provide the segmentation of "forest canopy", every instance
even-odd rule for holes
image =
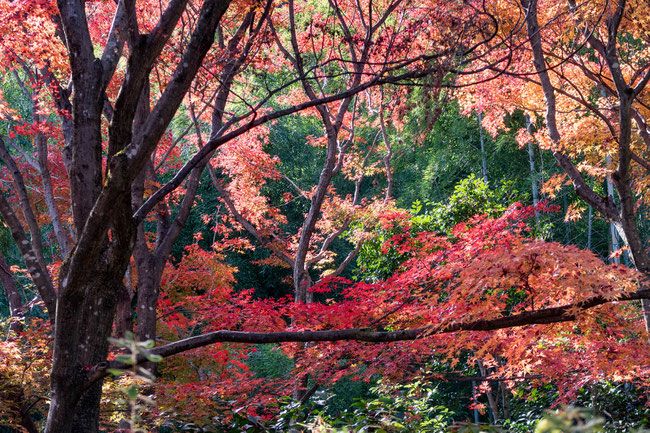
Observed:
[[[631,432],[648,424],[650,294],[647,210],[650,175],[650,32],[650,4],[644,0],[476,0],[419,2],[408,0],[173,0],[165,1],[0,0],[0,284],[0,430],[56,433],[114,431],[428,431],[499,429],[503,431],[587,431],[588,427]],[[556,417],[542,411],[566,405]]]

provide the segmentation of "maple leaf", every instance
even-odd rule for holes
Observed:
[[[576,221],[582,218],[583,213],[585,210],[584,206],[581,206],[580,203],[572,203],[568,208],[563,221],[567,222]]]
[[[561,190],[563,186],[567,184],[567,174],[555,174],[544,183],[540,191],[551,199],[556,197],[557,193]]]

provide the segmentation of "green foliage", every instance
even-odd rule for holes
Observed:
[[[498,217],[512,202],[522,198],[521,194],[513,188],[512,182],[504,182],[497,189],[492,189],[481,179],[472,174],[456,185],[451,196],[447,200],[438,203],[422,202],[418,200],[414,202],[410,211],[412,216],[408,223],[410,234],[414,236],[419,232],[426,231],[447,234],[457,224],[468,221],[474,215],[486,214],[491,217]],[[364,244],[357,259],[357,278],[370,282],[385,280],[397,271],[401,265],[408,257],[393,248],[385,248],[386,242],[392,237],[401,233],[402,229],[398,227],[388,229],[378,228],[376,236]]]
[[[257,377],[273,379],[283,377],[290,373],[293,368],[294,363],[283,351],[278,350],[278,346],[268,345],[255,345],[255,351],[250,351],[246,362]]]
[[[475,425],[455,422],[456,414],[447,404],[440,404],[448,398],[447,388],[444,383],[438,382],[434,384],[427,381],[417,381],[404,385],[397,386],[384,384],[380,381],[379,385],[373,388],[375,395],[368,399],[358,399],[345,411],[334,416],[323,410],[319,411],[312,411],[308,420],[299,424],[311,432],[445,432],[450,431],[459,432],[498,431],[490,427],[483,425]]]
[[[413,384],[413,387],[405,387],[404,392],[395,398],[384,397],[369,401],[360,401],[355,404],[355,409],[336,419],[329,419],[321,414],[308,423],[300,424],[312,432],[409,432],[432,432],[479,433],[498,432],[503,433],[519,431],[507,423],[503,425],[474,424],[465,422],[455,423],[452,419],[453,413],[446,407],[428,405],[426,397],[422,399],[421,384]],[[606,431],[604,419],[594,414],[591,409],[568,406],[554,411],[548,410],[539,421],[533,421],[531,427],[523,431],[539,433],[594,433]],[[644,433],[648,430],[633,430],[637,433]]]
[[[605,431],[614,432],[636,432],[638,427],[650,427],[650,408],[647,404],[647,397],[644,390],[638,388],[632,384],[619,382],[601,381],[590,386],[581,393],[573,404],[590,408],[605,421],[604,426]]]
[[[422,120],[429,114],[416,109],[410,113],[406,130],[392,140],[397,143],[393,162],[394,172],[394,194],[399,206],[404,207],[417,200],[437,202],[446,199],[452,192],[457,183],[471,174],[479,175],[481,171],[482,159],[480,140],[481,133],[477,117],[463,115],[455,101],[446,105],[433,126]],[[485,154],[489,182],[494,185],[504,178],[513,181],[515,189],[528,191],[530,187],[528,155],[518,147],[514,139],[520,126],[502,132],[495,138],[483,131]]]
[[[536,426],[535,433],[595,433],[605,431],[633,431],[637,433],[649,432],[646,430],[623,430],[607,428],[607,424],[604,418],[595,414],[593,409],[581,408],[579,407],[567,406],[555,411],[547,410],[543,417]]]
[[[332,417],[336,417],[348,410],[358,401],[362,399],[370,399],[374,394],[374,383],[360,380],[355,380],[350,377],[344,377],[327,389],[327,395],[333,396],[327,400],[327,405],[325,409],[328,415]]]
[[[486,214],[490,217],[497,217],[512,203],[522,198],[521,194],[513,188],[513,181],[505,181],[495,189],[490,189],[488,184],[471,173],[467,178],[460,181],[454,188],[452,195],[444,202],[430,204],[430,210],[425,210],[426,206],[417,200],[414,204],[411,211],[415,216],[413,220],[417,228],[425,229],[440,232],[448,232],[459,223],[466,222],[474,215]]]

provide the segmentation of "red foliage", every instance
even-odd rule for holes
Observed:
[[[634,381],[646,385],[650,376],[647,344],[638,308],[614,300],[637,289],[638,273],[625,267],[606,264],[590,252],[530,237],[525,222],[534,212],[534,208],[515,205],[498,218],[475,217],[470,223],[457,225],[449,239],[427,232],[392,240],[394,245],[409,253],[410,258],[398,273],[388,280],[377,284],[357,283],[338,277],[326,277],[311,290],[325,300],[307,304],[295,303],[290,299],[255,299],[252,291],[238,293],[228,292],[211,300],[209,292],[199,296],[184,296],[177,305],[163,300],[161,314],[168,328],[186,329],[198,326],[203,332],[224,329],[243,331],[318,330],[361,328],[392,331],[427,326],[433,331],[412,341],[372,344],[351,341],[310,344],[306,347],[293,343],[283,345],[284,352],[297,360],[295,375],[307,374],[320,383],[329,383],[350,375],[366,380],[378,374],[390,380],[403,381],[422,373],[420,368],[433,359],[445,359],[453,369],[463,353],[472,352],[469,363],[479,359],[499,377],[538,376],[557,385],[562,400],[569,400],[585,383],[604,379]],[[201,386],[189,383],[176,391],[178,399],[187,392],[198,398],[234,399],[243,407],[253,410],[279,394],[288,394],[296,382],[290,379],[267,381],[254,377],[245,363],[246,353],[254,349],[241,345],[222,344],[195,351],[171,362],[164,370],[174,377],[191,362],[207,370]],[[460,323],[494,319],[564,305],[574,305],[575,319],[567,322],[529,325],[487,332],[481,331],[444,333],[445,327]],[[612,299],[610,303],[586,310],[580,308],[578,303],[598,296]],[[183,305],[185,314],[169,314]],[[390,217],[394,223],[400,223],[398,218]]]

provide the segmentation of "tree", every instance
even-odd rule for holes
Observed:
[[[21,90],[21,105],[6,97],[1,101],[3,121],[9,129],[0,142],[3,174],[15,187],[0,194],[0,211],[54,328],[49,409],[45,432],[97,431],[103,379],[109,366],[120,366],[107,360],[114,322],[119,333],[129,328],[131,297],[137,296],[137,335],[144,340],[154,336],[160,283],[171,248],[190,213],[202,174],[217,147],[261,135],[259,129],[275,119],[305,110],[316,110],[324,126],[327,157],[292,257],[297,304],[247,303],[246,308],[265,307],[265,332],[220,330],[157,347],[152,353],[167,356],[220,341],[249,343],[359,340],[373,342],[412,341],[365,351],[359,359],[384,361],[387,373],[399,374],[399,365],[426,354],[424,337],[461,331],[487,331],[525,325],[583,320],[594,329],[610,318],[614,335],[634,336],[635,328],[620,317],[609,301],[647,297],[646,290],[634,291],[634,273],[604,265],[574,249],[531,242],[521,238],[517,211],[467,232],[459,227],[457,244],[423,235],[420,253],[404,272],[380,286],[352,285],[348,301],[335,304],[305,303],[311,281],[309,266],[316,262],[312,242],[332,176],[347,144],[352,142],[355,101],[382,101],[367,111],[376,111],[386,146],[385,111],[390,91],[399,103],[399,84],[415,84],[432,75],[441,87],[447,71],[485,57],[473,54],[496,37],[499,21],[479,4],[436,2],[428,9],[407,1],[326,3],[315,6],[313,27],[298,20],[296,10],[311,6],[294,3],[171,0],[166,5],[131,2],[91,4],[75,0],[5,2],[1,6],[3,34],[0,53],[6,86]],[[512,254],[521,258],[514,270],[492,275],[493,292],[483,294],[481,286],[451,278],[465,268],[481,275],[485,252],[496,248],[494,270],[512,265]],[[180,136],[194,129],[196,149],[178,166]],[[643,345],[637,337],[620,342],[602,331],[604,341],[624,354]],[[498,335],[470,334],[462,343],[476,349],[481,344],[496,345]],[[432,275],[423,274],[423,262],[435,268],[442,250],[448,264]],[[525,294],[526,302],[512,304],[508,286],[514,285]],[[360,347],[341,342],[331,362]],[[535,265],[540,250],[551,251],[560,258]],[[261,242],[278,254],[284,252],[255,227]],[[525,356],[511,352],[514,368],[527,368]],[[574,277],[570,264],[577,261],[591,271]],[[9,393],[17,408],[25,408],[20,389]],[[547,303],[533,304],[542,289],[555,297]],[[294,97],[278,107],[268,103],[284,93]],[[52,248],[48,253],[43,228],[52,226]],[[443,315],[450,308],[465,315],[464,321]],[[284,330],[287,315],[303,330]],[[531,275],[551,286],[535,286],[526,279]],[[455,287],[455,293],[438,306],[448,287]],[[284,74],[276,67],[284,61],[292,74]],[[566,280],[585,290],[567,290]],[[309,346],[304,359],[321,348]],[[621,372],[620,364],[612,363],[612,374]],[[135,296],[127,282],[137,280]],[[146,233],[155,219],[155,235]],[[554,267],[563,270],[557,275],[548,272]],[[319,246],[326,252],[327,235]],[[394,330],[373,330],[377,325]]]
[[[648,169],[647,152],[650,140],[647,130],[647,85],[650,78],[647,34],[642,31],[648,6],[645,2],[553,2],[521,1],[517,8],[506,11],[498,1],[492,4],[493,10],[506,34],[501,51],[494,50],[480,76],[481,84],[471,88],[469,105],[487,113],[484,123],[492,133],[502,121],[504,113],[519,108],[535,116],[543,116],[546,125],[535,136],[541,147],[552,150],[555,158],[572,183],[578,196],[612,222],[624,242],[637,269],[646,274],[650,271],[646,245],[639,227],[639,219],[646,200],[644,187]],[[602,180],[611,173],[618,197],[602,195],[584,179],[584,173]],[[649,302],[644,300],[644,311],[648,310]],[[500,65],[493,64],[498,57]]]
[[[161,7],[128,1],[90,6],[78,1],[5,3],[2,8],[4,33],[13,37],[2,42],[2,61],[30,101],[30,115],[24,118],[5,102],[2,111],[12,130],[2,141],[2,158],[15,186],[15,196],[5,192],[0,199],[0,209],[54,326],[51,400],[46,432],[96,431],[102,381],[88,381],[106,361],[109,337],[119,304],[123,329],[128,319],[129,289],[122,287],[132,252],[138,269],[138,335],[142,338],[153,337],[160,276],[171,247],[189,212],[203,168],[217,147],[273,119],[314,107],[327,119],[325,104],[339,104],[335,121],[327,120],[330,155],[335,151],[335,140],[352,97],[377,85],[403,82],[436,73],[458,50],[433,35],[423,40],[430,43],[410,56],[405,50],[418,27],[427,28],[428,23],[417,18],[416,7],[400,0],[377,6],[360,3],[357,18],[367,30],[361,42],[350,33],[345,37],[353,52],[339,63],[352,66],[326,73],[350,76],[347,87],[316,95],[312,89],[313,74],[319,74],[333,59],[317,59],[308,67],[300,57],[292,2],[289,8],[290,24],[284,31],[268,20],[274,9],[272,2],[235,2],[212,0],[196,4],[183,0],[173,1]],[[211,135],[169,181],[152,194],[143,193],[144,186],[156,181],[156,155],[161,149],[173,154],[164,137],[177,112],[185,100],[210,121]],[[291,35],[296,78],[281,79],[274,88],[268,80],[254,91],[246,86],[273,73],[273,57],[262,48],[282,34]],[[35,170],[48,208],[42,217],[51,223],[57,241],[59,264],[53,269],[48,269],[39,225],[40,209],[36,209],[28,187],[28,171]],[[309,95],[309,99],[271,112],[263,111],[269,97],[298,81]],[[310,237],[331,173],[325,172],[302,236]],[[148,250],[142,224],[155,208],[157,223],[157,239],[153,250]],[[186,180],[184,197],[172,221],[163,200]],[[375,32],[395,25],[413,13],[414,20],[404,22],[408,31],[384,42]],[[330,39],[328,23],[311,29],[314,38]],[[480,33],[459,44],[469,52],[485,36]],[[331,5],[340,20],[357,4]],[[59,188],[69,191],[69,202],[63,201],[53,192]],[[304,242],[296,257],[301,264],[306,258],[307,246]],[[457,11],[437,6],[442,20]],[[305,280],[303,265],[295,267],[297,281]],[[24,145],[11,142],[19,134],[32,142]],[[37,150],[38,165],[31,159],[31,145]],[[51,154],[59,172],[52,177]],[[458,24],[447,18],[450,32]],[[39,41],[38,50],[29,49],[33,41]],[[16,161],[15,155],[24,156],[26,163]],[[374,7],[382,11],[377,22]],[[366,48],[357,53],[357,41]],[[120,287],[120,303],[114,292]]]

